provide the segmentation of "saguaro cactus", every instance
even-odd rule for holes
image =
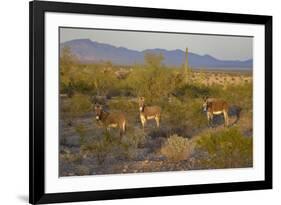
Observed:
[[[184,79],[185,83],[188,83],[190,79],[191,70],[188,63],[188,48],[186,48],[186,53],[184,67]]]
[[[186,54],[185,65],[185,69],[188,70],[188,48],[186,48]]]

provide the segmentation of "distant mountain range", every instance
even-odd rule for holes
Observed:
[[[124,65],[131,65],[135,63],[142,64],[144,63],[144,55],[146,52],[161,53],[164,57],[164,64],[170,66],[179,66],[183,64],[185,60],[185,52],[179,49],[175,50],[168,50],[156,48],[154,49],[149,49],[141,51],[132,50],[124,47],[118,47],[108,44],[96,42],[89,39],[77,39],[61,43],[61,49],[66,46],[70,48],[74,55],[76,55],[81,62],[86,63],[90,63],[110,60],[113,64]],[[194,68],[212,68],[221,69],[246,70],[251,70],[253,66],[253,60],[251,59],[243,61],[237,60],[221,60],[217,59],[212,56],[208,55],[200,55],[190,52],[189,53],[189,65]]]

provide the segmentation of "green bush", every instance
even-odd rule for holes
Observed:
[[[187,125],[191,126],[189,127],[194,127],[199,128],[207,126],[207,120],[206,113],[203,112],[202,106],[202,102],[201,98],[199,99],[195,99],[187,104],[187,109],[186,107],[188,119],[188,121]]]
[[[79,142],[80,146],[85,143],[86,128],[85,127],[83,124],[80,124],[75,127],[75,131],[79,134]]]
[[[159,62],[151,62],[144,66],[136,66],[132,71],[128,77],[122,82],[122,86],[128,90],[135,96],[143,96],[146,98],[146,102],[152,102],[160,98],[168,96],[173,90],[176,85],[176,75],[174,75],[174,71],[165,67]]]
[[[60,160],[63,160],[67,162],[72,163],[80,164],[82,160],[82,156],[78,153],[66,152],[68,153],[60,153]]]
[[[98,163],[101,164],[105,161],[106,158],[112,147],[112,139],[109,133],[109,132],[104,133],[104,134],[101,139],[97,139],[92,141],[93,142],[89,142],[82,144],[81,149],[82,154],[86,156],[91,155],[92,155],[97,158]]]
[[[202,109],[202,100],[200,99],[194,99],[190,100],[190,99],[186,101],[177,101],[170,104],[168,104],[164,102],[162,105],[164,115],[166,115],[162,117],[167,119],[165,120],[171,125],[180,127],[185,126],[195,127],[198,128],[203,127],[207,125],[207,119],[205,114]]]
[[[232,85],[228,86],[224,92],[224,98],[233,104],[234,104],[243,108],[243,110],[248,110],[246,111],[252,110],[253,107],[252,103],[253,95],[253,90],[252,83],[243,83],[245,84],[235,85],[236,86]]]
[[[63,93],[70,93],[73,91],[72,82],[73,71],[74,69],[78,64],[79,63],[77,58],[76,56],[72,54],[71,49],[68,47],[64,47],[60,53],[60,82],[61,86],[60,87],[60,91]]]
[[[112,99],[109,103],[109,106],[110,110],[117,110],[125,112],[134,111],[132,112],[138,111],[138,104],[136,102],[129,100],[131,99],[125,98],[117,98],[113,100]]]
[[[70,103],[69,107],[70,111],[69,111],[73,116],[77,116],[82,115],[90,111],[91,111],[92,105],[91,101],[89,96],[82,94],[76,94],[70,99]]]
[[[171,135],[173,136],[170,136],[161,148],[160,153],[165,156],[166,156],[168,160],[175,161],[179,161],[188,159],[191,154],[193,146],[192,145],[189,139],[176,135]]]
[[[107,131],[103,133],[103,135],[98,139],[92,139],[91,141],[85,142],[81,145],[81,154],[84,156],[95,156],[99,164],[102,164],[108,156],[113,157],[116,159],[131,159],[135,157],[136,153],[136,149],[137,149],[139,145],[144,143],[146,139],[145,135],[144,135],[140,133],[135,133],[129,136],[123,136],[122,140],[119,139],[121,138],[117,138],[110,134],[111,133]]]
[[[144,133],[142,132],[132,132],[130,135],[122,140],[123,145],[127,146],[134,150],[135,149],[137,149],[139,145],[143,145],[146,141],[146,137]]]
[[[177,88],[175,91],[176,95],[180,97],[181,98],[187,99],[194,98],[202,98],[202,97],[211,95],[211,88],[210,88],[206,86],[194,83],[195,84],[186,84],[182,86]]]
[[[91,174],[90,171],[89,167],[88,167],[84,165],[77,165],[75,168],[76,171],[78,176],[90,175]]]
[[[197,140],[196,150],[200,152],[201,156],[198,161],[201,168],[229,168],[248,167],[252,166],[253,160],[253,142],[252,137],[247,137],[243,136],[241,132],[236,128],[229,128],[229,129],[217,132],[212,133],[210,132],[200,137],[198,141]]]
[[[107,62],[88,65],[83,65],[78,61],[76,56],[72,53],[70,48],[66,47],[60,52],[60,92],[66,94],[70,97],[76,92],[88,94],[105,95],[113,88],[116,87],[117,79],[114,73],[115,71],[111,62]]]

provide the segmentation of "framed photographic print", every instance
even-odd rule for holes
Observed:
[[[266,189],[272,188],[272,16],[161,9],[34,1],[30,5],[30,203],[34,204],[161,196]]]

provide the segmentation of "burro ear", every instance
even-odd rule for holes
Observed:
[[[203,99],[205,102],[209,97],[208,96],[204,96]]]
[[[98,109],[99,108],[99,104],[95,103],[94,106],[95,109]]]

